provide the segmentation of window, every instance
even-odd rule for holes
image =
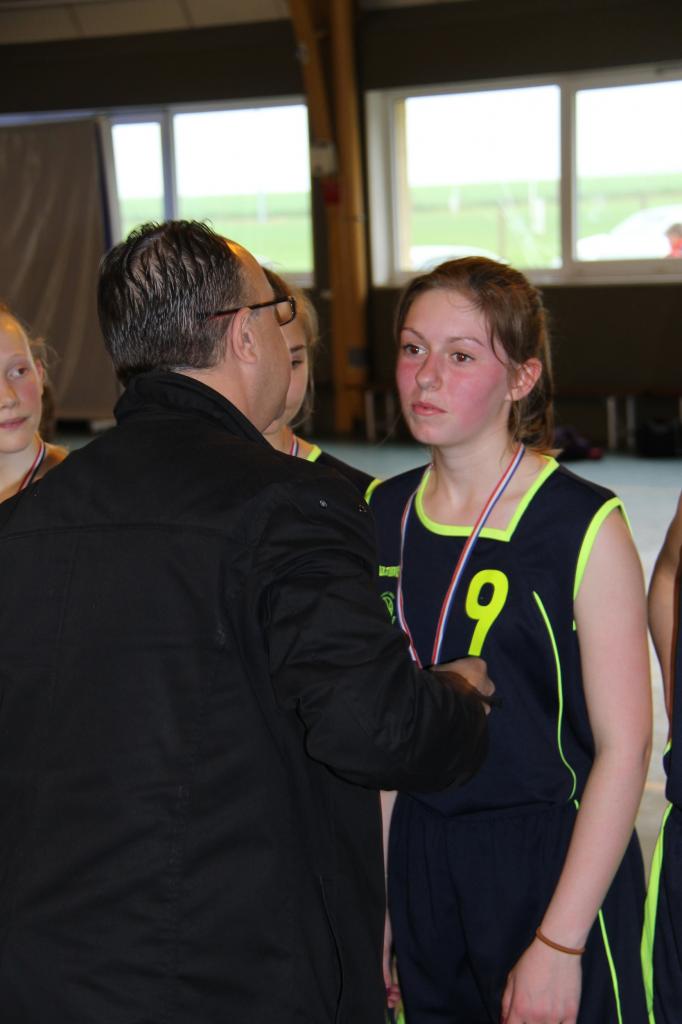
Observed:
[[[114,116],[110,122],[120,238],[145,221],[172,218],[207,220],[215,230],[245,245],[259,260],[304,283],[310,282],[313,270],[311,195],[307,109],[302,103],[285,102],[246,107],[163,110],[137,115],[129,113]]]
[[[405,157],[407,165],[407,212],[404,243],[400,250],[400,269],[416,270],[451,256],[479,253],[523,267],[556,266],[560,264],[559,209],[559,90],[555,85],[535,88],[485,91],[406,99],[404,106],[405,130]]]
[[[177,208],[179,217],[190,219],[209,219],[216,230],[242,243],[262,262],[273,263],[289,272],[308,273],[313,267],[308,132],[306,107],[294,105],[175,114],[173,127],[177,181]]]
[[[115,123],[112,127],[112,137],[121,237],[126,237],[133,228],[148,221],[160,221],[164,219],[164,195],[163,164],[161,142],[161,125],[157,120],[135,123]]]
[[[682,82],[666,82],[621,87],[581,90],[576,95],[576,120],[577,206],[576,257],[585,261],[665,258],[674,254],[674,238],[682,239],[682,135],[679,130],[682,107]]]
[[[479,253],[513,263],[539,281],[609,281],[682,276],[682,136],[677,129],[682,113],[682,77],[679,67],[568,75],[552,80],[493,82],[472,85],[369,93],[367,98],[370,217],[373,283],[396,283],[447,258]]]

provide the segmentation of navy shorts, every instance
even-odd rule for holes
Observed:
[[[389,860],[389,900],[399,975],[408,1024],[499,1024],[502,997],[508,973],[532,940],[561,873],[576,816],[574,804],[445,818],[410,796],[400,795],[396,801],[391,830]],[[583,985],[578,1024],[646,1024],[646,1009],[639,951],[644,902],[644,873],[638,841],[634,835],[590,935],[582,958]]]

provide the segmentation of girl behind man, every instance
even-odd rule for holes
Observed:
[[[312,409],[312,398],[314,393],[312,372],[314,353],[319,339],[318,318],[313,304],[303,291],[292,286],[271,269],[263,268],[276,296],[293,295],[296,303],[296,316],[291,322],[283,326],[282,330],[290,352],[292,364],[291,382],[287,395],[284,414],[264,431],[264,435],[272,446],[285,453],[332,468],[351,481],[363,496],[375,483],[371,475],[338,459],[293,432],[307,418]]]

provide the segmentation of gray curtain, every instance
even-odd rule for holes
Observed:
[[[58,418],[96,420],[110,418],[118,390],[102,340],[96,316],[96,285],[98,264],[108,245],[104,193],[98,142],[98,126],[94,120],[0,127],[0,296],[36,335],[42,336],[56,353],[50,371]]]

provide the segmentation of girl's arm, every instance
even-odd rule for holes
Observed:
[[[682,497],[681,495],[675,516],[672,520],[652,574],[648,598],[649,623],[654,644],[662,672],[665,702],[669,720],[672,716],[674,647],[677,600],[677,583],[682,566]]]
[[[646,606],[641,567],[630,534],[618,511],[607,517],[596,539],[575,604],[585,696],[595,747],[595,758],[585,788],[562,873],[539,928],[543,934],[559,944],[578,949],[583,947],[630,839],[645,780],[651,744],[651,701],[646,626]],[[504,1024],[564,1021],[573,1024],[577,1017],[581,987],[580,957],[557,951],[535,939],[510,973],[502,1004]]]
[[[382,826],[384,862],[385,877],[387,877],[388,869],[388,845],[391,819],[395,802],[397,795],[397,791],[380,791],[381,803]]]
[[[392,951],[393,941],[390,917],[387,908],[385,919],[383,954],[383,972],[387,995],[387,1006],[392,1009],[396,1007],[400,1000],[400,994],[399,987],[395,981],[393,969],[393,955]],[[395,802],[397,795],[397,791],[381,791],[381,805],[384,863],[385,876],[387,879],[388,863],[388,845],[391,819]]]

